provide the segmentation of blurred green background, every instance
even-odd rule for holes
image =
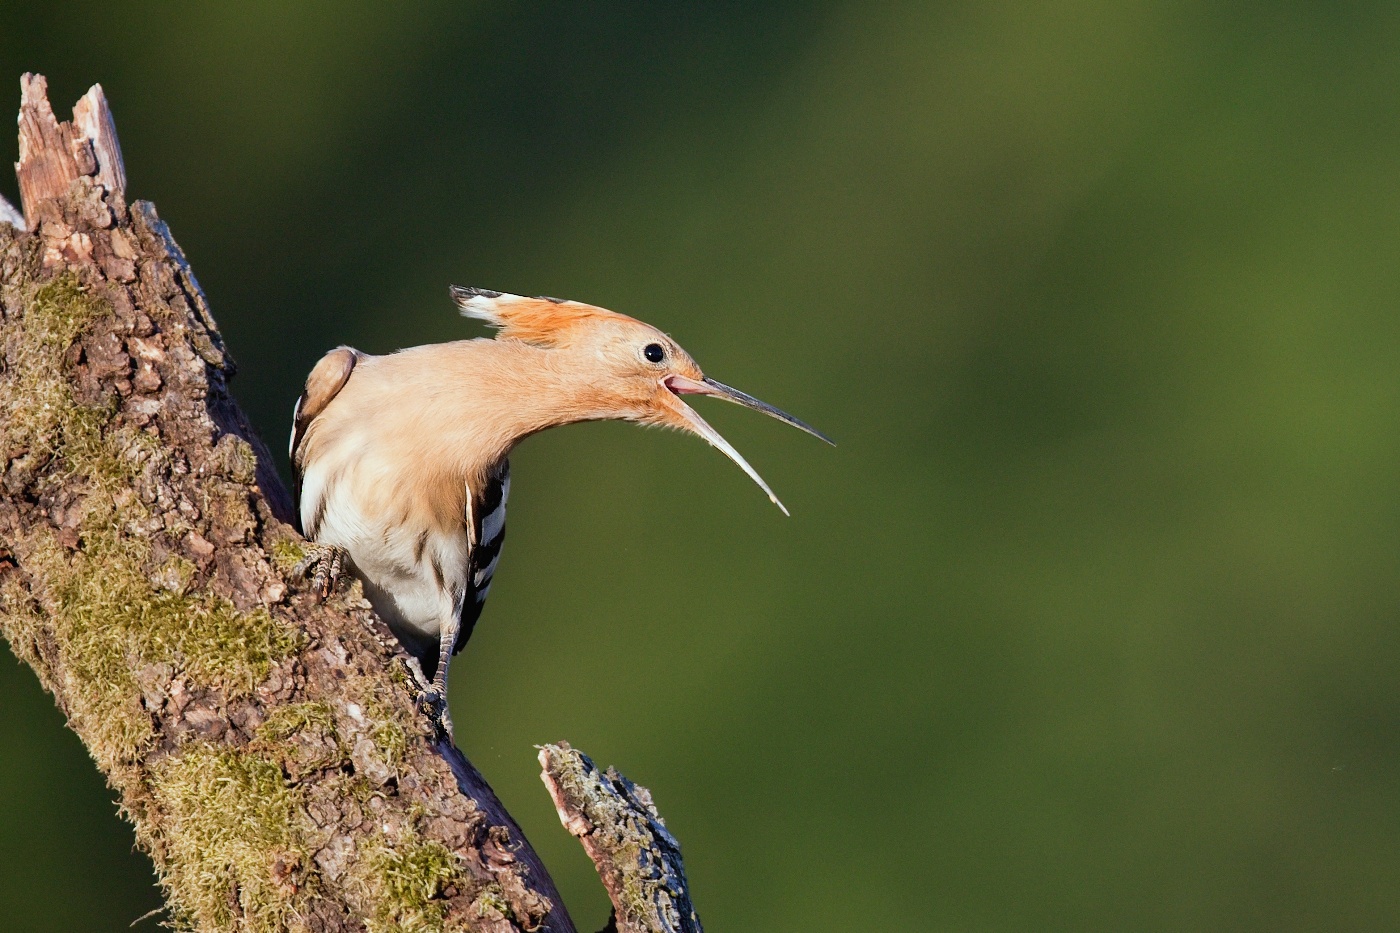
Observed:
[[[697,440],[614,425],[579,426],[533,438],[516,453],[508,554],[451,696],[460,743],[494,784],[549,864],[583,930],[603,924],[604,894],[540,788],[531,744],[565,738],[651,788],[684,848],[700,914],[712,931],[1375,930],[1400,927],[1400,15],[1394,3],[980,2],[126,4],[11,1],[0,8],[0,83],[16,106],[21,71],[45,72],[57,105],[101,81],[114,106],[134,196],[154,200],[188,253],[242,369],[234,388],[264,435],[279,449],[303,375],[324,350],[343,341],[372,352],[479,333],[445,298],[448,282],[582,299],[639,316],[673,333],[712,374],[808,419],[841,441],[835,451],[741,409],[697,404],[754,462],[794,512],[786,521],[734,467]],[[0,925],[12,931],[119,931],[160,901],[96,771],[28,670],[0,656]]]

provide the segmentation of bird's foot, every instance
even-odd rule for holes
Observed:
[[[449,713],[445,686],[435,683],[419,695],[419,705],[434,727],[439,736],[455,740],[453,725]]]
[[[445,684],[427,677],[419,660],[411,656],[400,660],[408,673],[416,706],[432,723],[438,735],[451,739],[454,737],[453,728],[448,711]]]
[[[293,575],[299,577],[310,577],[312,594],[323,601],[334,592],[342,577],[348,553],[345,549],[332,545],[310,544],[306,555],[293,570]]]

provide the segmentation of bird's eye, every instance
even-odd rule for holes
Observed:
[[[660,363],[665,357],[665,350],[659,343],[650,343],[643,350],[643,354],[646,360],[652,363]]]

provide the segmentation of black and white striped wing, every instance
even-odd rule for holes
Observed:
[[[472,497],[468,519],[472,524],[471,538],[472,544],[466,593],[462,605],[459,630],[453,653],[459,653],[467,642],[480,615],[489,591],[504,541],[506,509],[510,486],[509,461],[502,461],[500,468],[489,480],[479,496]]]

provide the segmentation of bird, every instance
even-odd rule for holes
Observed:
[[[787,413],[706,376],[690,355],[666,333],[633,317],[581,302],[453,285],[448,292],[462,315],[487,323],[495,335],[406,348],[375,356],[345,345],[329,351],[312,369],[294,409],[290,445],[296,517],[309,546],[296,571],[311,578],[311,593],[324,600],[347,572],[361,581],[365,597],[420,668],[424,694],[451,732],[446,712],[447,671],[452,658],[466,644],[483,610],[501,554],[510,484],[509,454],[523,439],[549,428],[586,421],[617,420],[675,429],[703,438],[737,464],[785,515],[788,511],[740,453],[681,399],[687,395],[711,396],[754,409],[834,445],[825,434]]]

